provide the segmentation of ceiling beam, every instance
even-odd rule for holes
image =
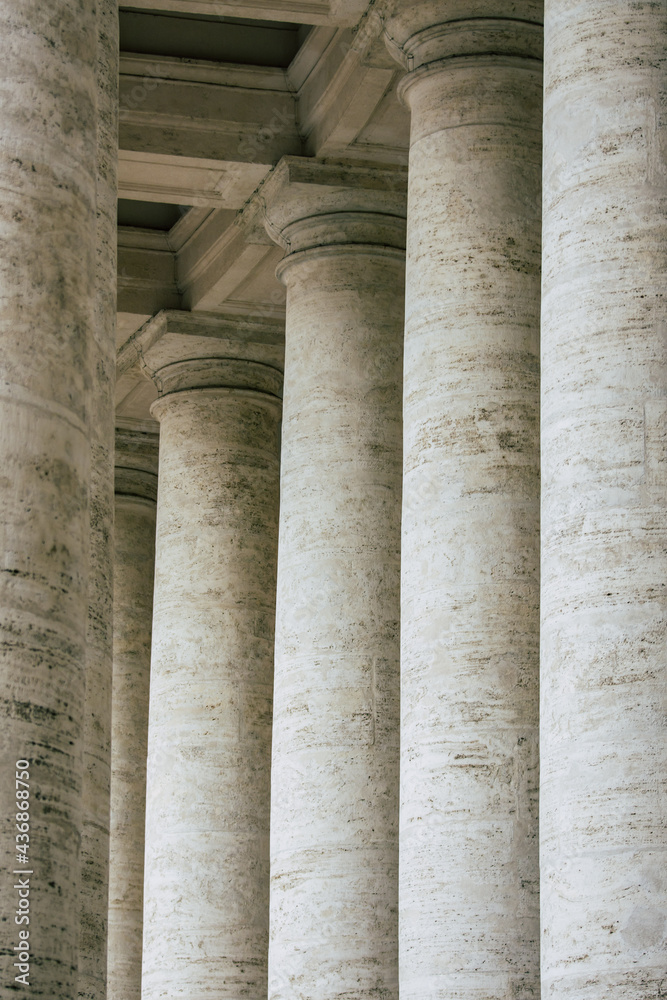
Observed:
[[[167,234],[120,228],[118,235],[118,265],[117,312],[151,315],[161,309],[178,309],[181,305],[181,298],[176,279],[176,256],[167,244]]]
[[[268,20],[307,24],[355,25],[363,14],[368,5],[368,0],[134,0],[130,3],[126,1],[127,5],[138,9],[177,12],[185,14],[203,14],[215,16]]]
[[[191,61],[132,55],[122,59],[120,80],[119,143],[122,151],[228,162],[272,165],[288,153],[301,153],[302,145],[296,122],[296,101],[289,91],[284,71],[255,69],[251,74],[247,67],[219,66],[215,64],[193,65]]]

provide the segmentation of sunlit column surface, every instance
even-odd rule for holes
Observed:
[[[543,464],[542,538],[541,809],[542,1000],[653,1000],[667,989],[667,765],[665,712],[667,704],[667,326],[665,307],[667,183],[665,109],[667,97],[667,8],[664,3],[548,1],[545,20],[544,225],[542,444]]]
[[[242,358],[201,357],[168,365],[154,375],[162,393],[153,410],[160,422],[160,454],[148,749],[144,917],[143,1000],[183,995],[190,1000],[265,999],[268,937],[270,756],[279,474],[279,431],[282,373],[276,363],[256,360],[264,345]]]
[[[398,91],[411,112],[407,233],[401,642],[400,984],[402,1000],[506,1000],[539,996],[538,846],[539,428],[540,204],[542,88],[540,3],[399,3],[397,16],[387,24],[387,44],[409,70]]]
[[[404,171],[331,166],[287,158],[264,188],[266,229],[289,251],[278,271],[287,288],[285,382],[276,635],[276,672],[272,775],[271,854],[271,940],[269,958],[269,997],[273,1000],[328,1000],[332,997],[397,998],[398,650],[404,227]]]

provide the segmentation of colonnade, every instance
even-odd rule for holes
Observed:
[[[665,638],[667,559],[667,373],[664,290],[667,189],[664,132],[666,6],[649,2],[545,3],[543,86],[541,3],[452,3],[419,1],[386,10],[386,44],[406,69],[400,95],[412,114],[408,171],[377,165],[284,158],[257,194],[268,234],[286,251],[278,272],[287,289],[284,355],[271,322],[168,313],[158,317],[142,362],[157,386],[160,444],[157,500],[150,442],[125,430],[118,436],[108,996],[114,1000],[227,997],[266,1000],[513,998],[654,1000],[664,989],[667,964]],[[96,230],[95,79],[66,48],[39,68],[71,83],[72,93],[48,91],[52,116],[77,107],[70,132],[38,135],[72,185],[59,195],[46,168],[25,171],[35,152],[33,133],[8,119],[19,157],[0,164],[16,217],[43,206],[17,234],[32,269],[19,306],[4,306],[3,464],[14,486],[1,494],[5,549],[3,641],[5,758],[30,757],[50,815],[36,811],[35,865],[53,873],[53,885],[35,898],[37,997],[105,996],[88,970],[103,946],[82,934],[78,838],[86,839],[84,759],[96,753],[82,725],[89,597],[91,412]],[[69,211],[68,230],[44,263],[34,260],[38,221]],[[38,17],[38,3],[11,12],[15,38]],[[71,35],[96,49],[93,17]],[[71,273],[74,245],[88,247],[87,266]],[[155,578],[151,589],[153,517],[156,521]],[[48,383],[45,362],[63,378]]]

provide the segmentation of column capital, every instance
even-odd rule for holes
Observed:
[[[158,391],[158,398],[150,411],[157,419],[162,409],[161,399],[191,390],[235,390],[260,392],[277,400],[281,399],[284,350],[284,327],[282,322],[268,317],[225,315],[168,310],[155,315],[123,349],[128,358],[119,358],[119,367],[138,361],[145,375],[153,381]]]
[[[386,21],[385,42],[390,53],[409,73],[399,86],[399,98],[408,104],[407,92],[415,80],[443,69],[452,68],[453,60],[486,59],[502,60],[513,59],[528,59],[540,62],[542,58],[543,36],[543,3],[536,0],[525,0],[520,4],[508,4],[506,0],[482,0],[476,3],[455,0],[443,6],[441,0],[399,0]]]
[[[174,362],[163,367],[154,377],[158,392],[158,398],[151,407],[151,415],[159,419],[164,410],[164,406],[191,391],[214,393],[223,390],[249,391],[262,394],[277,402],[281,401],[283,376],[281,370],[269,364],[252,360],[212,356],[203,357]]]
[[[346,161],[335,162],[288,156],[282,159],[259,193],[265,228],[270,237],[287,251],[288,256],[306,251],[332,252],[336,248],[355,246],[369,250],[404,253],[405,244],[405,223],[407,188],[407,170],[402,167]]]

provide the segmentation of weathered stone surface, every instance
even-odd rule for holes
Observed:
[[[388,27],[391,45],[412,69],[400,87],[412,114],[409,176],[405,332],[401,659],[400,989],[403,1000],[539,997],[538,843],[539,397],[541,26],[503,16],[505,4],[448,5],[411,3]]]
[[[85,691],[83,808],[78,991],[79,1000],[106,1000],[111,724],[111,691],[113,624],[113,477],[116,295],[116,222],[118,139],[118,10],[116,0],[97,0],[97,134],[98,156],[96,190],[97,245],[96,254],[95,322],[90,355],[91,389],[90,416],[91,452],[90,508],[90,562]]]
[[[161,396],[152,410],[160,419],[160,458],[147,781],[143,1000],[182,995],[189,999],[265,998],[268,934],[270,754],[279,474],[280,369],[252,360],[240,376],[237,363],[211,357],[203,373],[201,362],[194,362],[189,388],[178,365],[177,390]],[[160,384],[170,383],[167,367],[160,369]],[[258,377],[265,392],[252,388]]]
[[[286,350],[277,613],[271,832],[271,939],[269,957],[269,997],[273,1000],[392,998],[398,995],[397,911],[398,821],[398,651],[401,442],[401,374],[404,255],[404,171],[377,171],[285,160],[265,188],[267,230],[291,251],[278,269],[287,287]]]
[[[3,344],[0,354],[0,673],[2,696],[0,811],[2,978],[5,988],[52,1000],[70,1000],[76,991],[78,874],[81,826],[82,734],[87,598],[89,516],[88,496],[89,464],[88,404],[95,275],[96,91],[95,83],[96,25],[92,6],[81,2],[57,0],[47,6],[37,0],[1,0],[0,57],[2,61],[0,167],[0,336]],[[30,761],[30,900],[30,988],[14,983],[13,949],[20,928],[13,921],[19,898],[10,874],[17,867],[15,761]]]
[[[141,1000],[145,802],[147,745],[157,483],[157,435],[125,430],[116,432],[115,471],[114,660],[113,671],[109,891],[108,1000]]]
[[[665,109],[667,10],[663,2],[582,3],[546,3],[545,42],[545,144],[542,441],[543,445],[541,752],[541,874],[544,1000],[651,1000],[667,990],[666,656],[667,580],[667,365],[664,293],[667,192]]]

